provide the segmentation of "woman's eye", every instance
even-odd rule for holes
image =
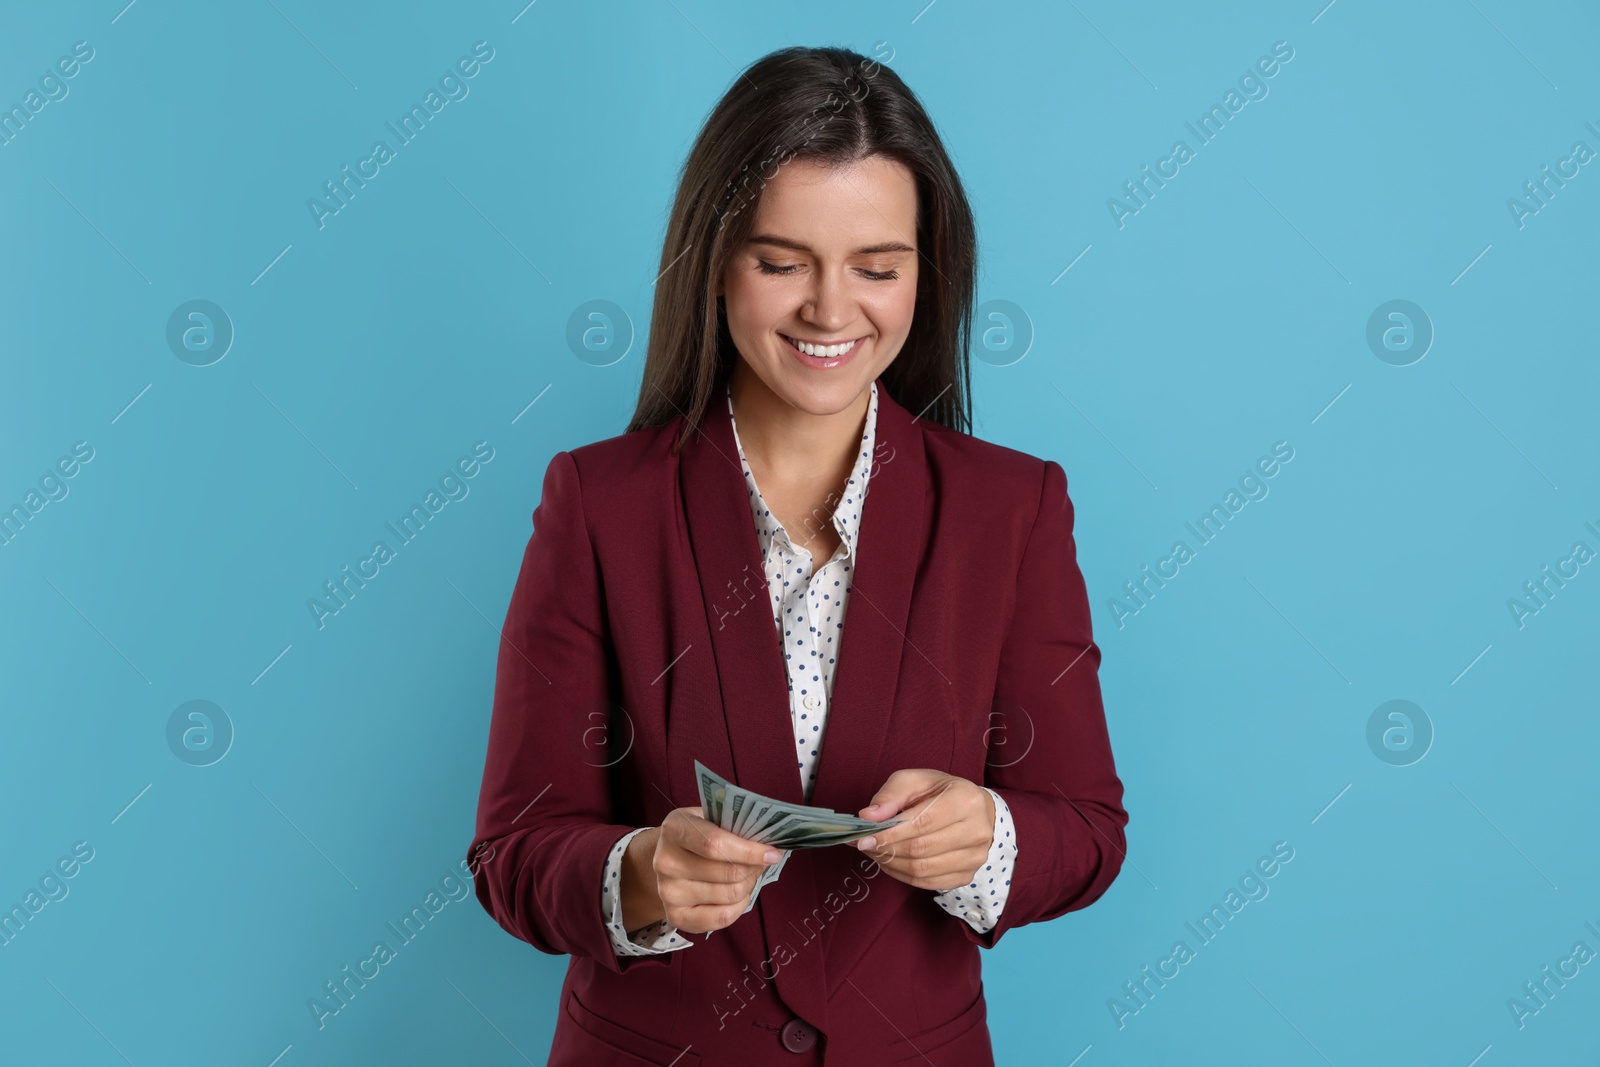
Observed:
[[[758,259],[757,268],[763,273],[771,275],[786,275],[794,272],[800,268],[793,264],[780,266]],[[862,275],[871,280],[880,281],[894,280],[900,276],[898,270],[876,271],[862,269]]]

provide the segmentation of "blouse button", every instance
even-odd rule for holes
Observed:
[[[817,707],[818,701],[814,694],[807,694],[804,698],[804,703],[807,708],[813,710]]]

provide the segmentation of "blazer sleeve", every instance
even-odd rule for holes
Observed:
[[[1094,642],[1086,587],[1075,557],[1074,512],[1061,465],[1045,460],[1038,508],[1017,574],[1013,615],[1004,641],[994,695],[988,759],[984,782],[1007,800],[1019,845],[1007,901],[997,923],[983,935],[963,924],[968,940],[992,948],[1006,930],[1087,907],[1102,896],[1120,871],[1125,852],[1123,788],[1114,765],[1098,679],[1100,649]]]
[[[576,463],[564,450],[551,459],[500,639],[486,759],[478,803],[475,835],[468,857],[479,902],[506,931],[546,953],[586,956],[619,974],[635,966],[668,966],[677,953],[621,957],[614,950],[601,907],[603,870],[611,847],[634,828],[615,819],[606,759],[595,744],[608,728],[608,658],[611,654],[600,569],[589,535]]]

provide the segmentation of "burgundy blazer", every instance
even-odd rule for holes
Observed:
[[[503,928],[545,953],[569,955],[549,1062],[554,1065],[887,1064],[914,1061],[961,1067],[992,1065],[979,953],[1010,929],[1090,906],[1121,869],[1127,820],[1104,717],[1086,588],[1077,563],[1066,477],[1060,465],[913,417],[880,386],[875,467],[870,475],[851,594],[811,804],[855,813],[898,768],[936,768],[993,788],[1008,802],[1019,846],[1000,923],[984,936],[937,906],[933,892],[900,883],[853,846],[797,850],[748,915],[676,952],[618,957],[602,919],[600,878],[608,852],[622,835],[700,801],[692,766],[697,758],[741,786],[797,804],[805,803],[794,754],[786,675],[727,407],[719,401],[679,456],[669,451],[683,419],[557,453],[549,463],[500,641],[486,762],[470,859],[478,900]]]

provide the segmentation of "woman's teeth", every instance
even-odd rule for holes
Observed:
[[[856,344],[855,340],[834,345],[820,346],[786,337],[786,339],[800,351],[808,355],[819,358],[833,358],[843,354],[851,349]]]

